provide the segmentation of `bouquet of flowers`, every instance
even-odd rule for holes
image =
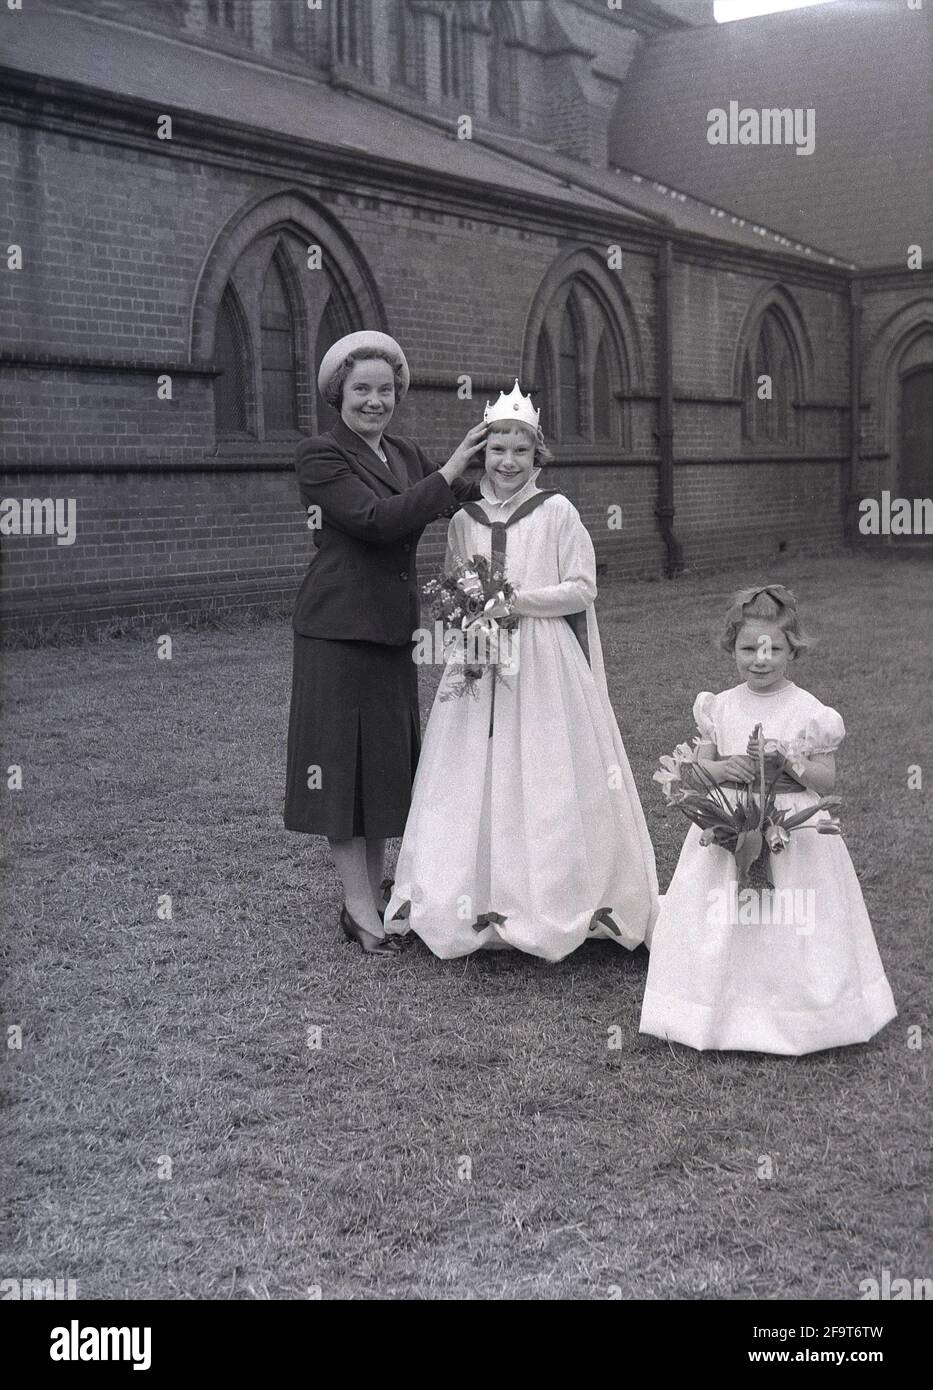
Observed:
[[[738,788],[734,803],[699,763],[697,746],[701,739],[678,745],[673,754],[662,756],[653,778],[661,784],[667,804],[678,809],[703,830],[699,840],[703,846],[717,845],[732,853],[736,861],[739,889],[774,889],[770,857],[781,852],[788,843],[792,832],[800,828],[813,829],[822,834],[841,834],[840,822],[832,815],[813,826],[804,825],[819,811],[839,807],[842,798],[827,795],[798,811],[776,807],[776,785],[782,774],[777,743],[761,740],[761,725],[757,725],[751,738],[759,740],[757,789],[751,784]]]
[[[497,681],[507,683],[501,671],[501,634],[516,627],[519,616],[506,612],[515,595],[513,587],[485,556],[475,555],[467,560],[456,558],[452,572],[427,582],[422,589],[422,596],[433,617],[445,626],[444,647],[450,655],[450,667],[459,672],[449,681],[441,699],[460,698],[464,693],[477,698],[479,683],[486,670],[490,670],[494,688]]]

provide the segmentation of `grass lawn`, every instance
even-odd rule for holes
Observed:
[[[281,817],[291,638],[287,619],[175,632],[173,660],[157,661],[154,637],[7,652],[4,764],[23,764],[25,789],[7,793],[11,873],[4,1023],[23,1026],[22,1050],[6,1049],[7,1237],[0,1277],[76,1278],[79,1298],[269,1298],[336,1297],[609,1298],[856,1298],[862,1278],[933,1276],[925,1168],[929,1154],[931,835],[928,790],[908,790],[908,766],[918,763],[933,786],[929,619],[933,569],[921,560],[847,556],[784,562],[765,575],[792,585],[820,643],[799,670],[800,683],[843,712],[849,732],[838,761],[843,823],[901,1015],[869,1044],[794,1059],[694,1052],[637,1034],[647,961],[607,943],[591,943],[557,966],[502,951],[444,964],[415,942],[398,960],[365,960],[337,935],[338,884],[317,840],[284,832]],[[734,684],[734,668],[713,642],[728,593],[760,576],[745,571],[606,589],[599,610],[611,692],[655,841],[662,889],[668,882],[687,824],[667,811],[651,777],[656,756],[690,734],[694,693]],[[161,894],[172,894],[174,920],[159,919]],[[924,1026],[923,1048],[909,1046],[911,1025]],[[612,1027],[621,1028],[621,1050],[607,1047]]]

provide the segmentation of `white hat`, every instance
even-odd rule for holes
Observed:
[[[351,333],[341,338],[329,348],[321,362],[317,378],[319,390],[323,394],[332,377],[350,354],[363,348],[380,350],[389,354],[394,364],[401,368],[403,383],[400,399],[407,393],[410,381],[410,372],[406,358],[400,346],[394,338],[382,332],[366,330]]]

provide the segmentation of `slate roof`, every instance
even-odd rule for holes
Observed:
[[[631,68],[614,114],[610,136],[611,157],[617,162],[785,231],[789,235],[863,266],[906,265],[907,245],[917,242],[928,246],[933,232],[933,3],[912,11],[899,0],[836,0],[830,4],[708,27],[685,29],[655,38],[642,49]],[[710,145],[707,140],[707,112],[716,107],[727,109],[730,99],[748,107],[814,108],[816,141],[812,156],[798,156],[792,147]]]
[[[31,0],[14,19],[0,19],[0,66],[154,103],[166,111],[191,111],[341,149],[358,150],[373,156],[492,183],[510,182],[517,190],[609,210],[612,204],[597,197],[583,200],[549,177],[525,172],[516,161],[452,137],[416,117],[394,113],[314,79],[291,75],[196,45],[76,13],[42,9]]]
[[[646,226],[657,225],[660,214],[681,231],[699,233],[725,243],[820,261],[824,258],[789,239],[706,205],[665,184],[617,170],[596,170],[528,141],[478,134],[473,141],[460,141],[412,111],[393,111],[373,96],[340,90],[313,78],[293,75],[178,40],[71,12],[45,9],[38,0],[33,0],[12,18],[6,9],[0,10],[0,82],[5,68],[116,95],[157,103],[160,110],[190,111],[305,140],[427,170],[445,178],[512,189],[576,208],[591,209]]]

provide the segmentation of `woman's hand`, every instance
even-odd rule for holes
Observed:
[[[469,430],[452,455],[439,471],[449,484],[461,475],[473,459],[478,449],[484,445],[488,431],[488,426],[484,421]]]

